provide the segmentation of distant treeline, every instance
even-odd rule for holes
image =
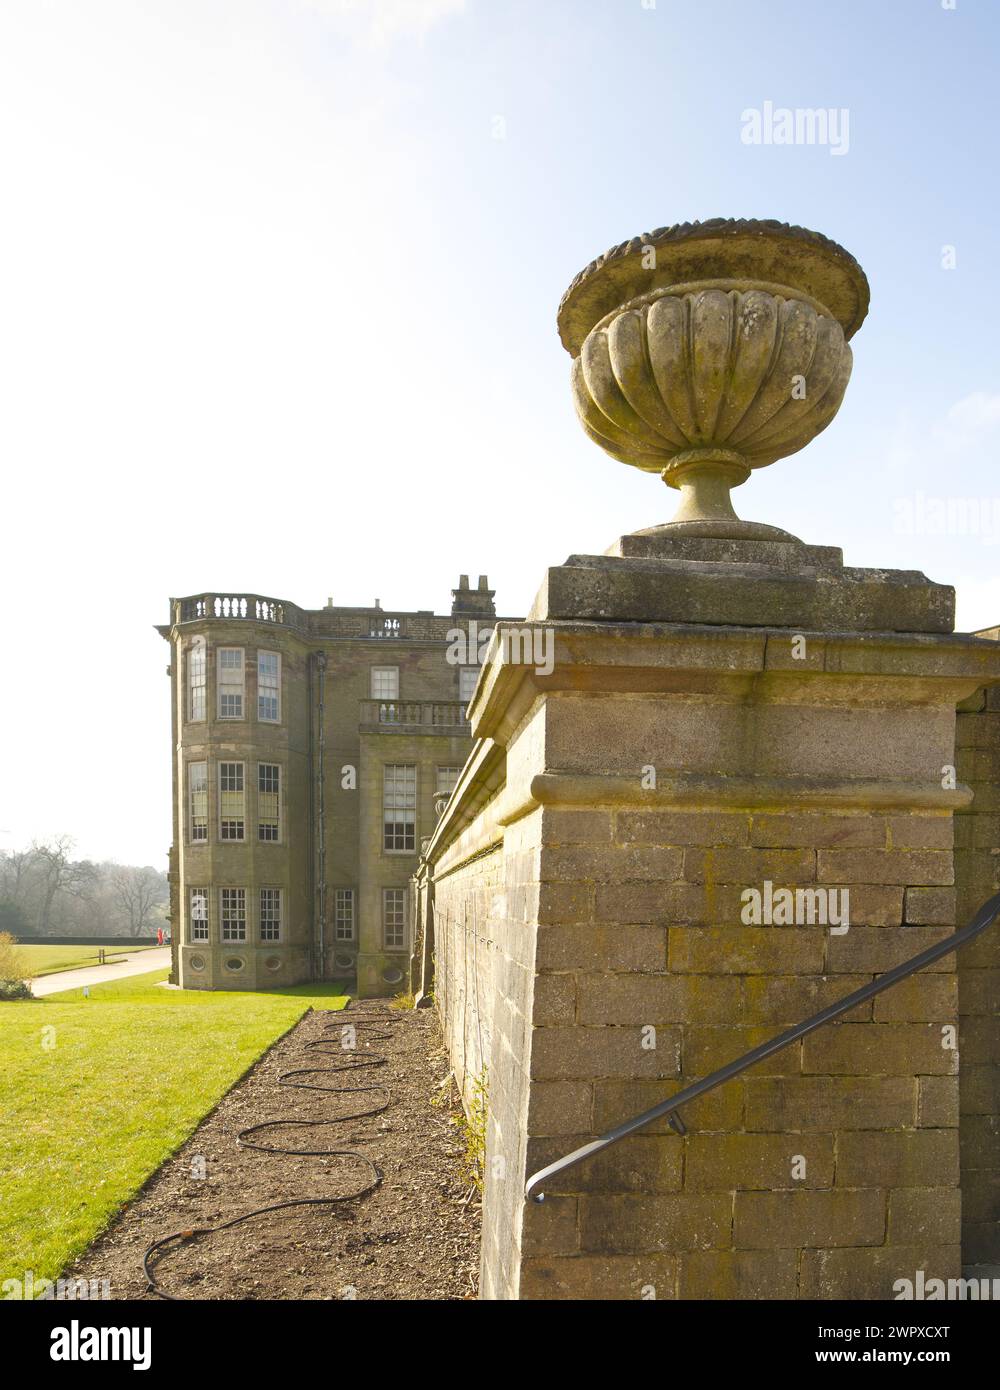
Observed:
[[[74,859],[74,842],[66,835],[47,842],[35,842],[24,850],[0,851],[0,930],[19,936],[147,937],[155,934],[158,925],[164,926],[169,894],[166,874],[153,868]]]

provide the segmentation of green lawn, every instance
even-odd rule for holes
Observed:
[[[182,991],[157,987],[166,970],[93,986],[88,1000],[79,988],[36,1000],[0,1004],[0,1281],[32,1271],[36,1278],[56,1278],[67,1263],[85,1248],[253,1062],[310,1007],[339,1010],[348,1000],[321,983],[262,993]]]
[[[39,945],[18,945],[15,949],[26,978],[36,978],[63,970],[88,965],[97,965],[99,948],[95,946]],[[126,952],[149,950],[152,946],[113,946],[110,942],[106,948],[109,961],[121,959]]]

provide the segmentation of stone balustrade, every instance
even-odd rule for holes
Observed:
[[[467,733],[466,705],[459,702],[384,700],[361,700],[360,725],[372,727],[383,733]]]

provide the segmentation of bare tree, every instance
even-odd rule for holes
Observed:
[[[58,894],[63,892],[78,896],[85,896],[88,890],[96,885],[98,875],[94,865],[89,861],[74,861],[71,857],[74,841],[68,836],[63,835],[47,843],[33,843],[32,851],[42,877],[42,888],[38,909],[38,930],[45,935],[50,929],[53,905]]]
[[[0,852],[0,928],[19,935],[37,930],[47,935],[62,932],[78,935],[123,936],[150,931],[163,915],[169,896],[167,876],[150,867],[135,867],[106,862],[98,864],[73,858],[73,840],[64,834],[22,850]]]
[[[0,896],[16,906],[20,906],[26,890],[26,885],[35,862],[34,851],[29,849],[0,852]]]
[[[144,929],[153,925],[163,901],[163,877],[150,867],[115,866],[110,875],[110,883],[114,896],[127,916],[129,925],[129,934],[133,936],[141,935]]]

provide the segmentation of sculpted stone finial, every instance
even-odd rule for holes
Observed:
[[[752,471],[800,450],[834,418],[849,380],[853,358],[848,343],[868,313],[869,289],[863,270],[847,251],[818,233],[771,221],[718,219],[661,229],[611,249],[579,274],[564,296],[557,316],[561,340],[573,357],[572,380],[576,409],[587,434],[615,459],[658,474],[682,495],[674,520],[654,532],[718,538],[796,539],[775,527],[741,521],[733,510],[729,489],[746,481]]]

